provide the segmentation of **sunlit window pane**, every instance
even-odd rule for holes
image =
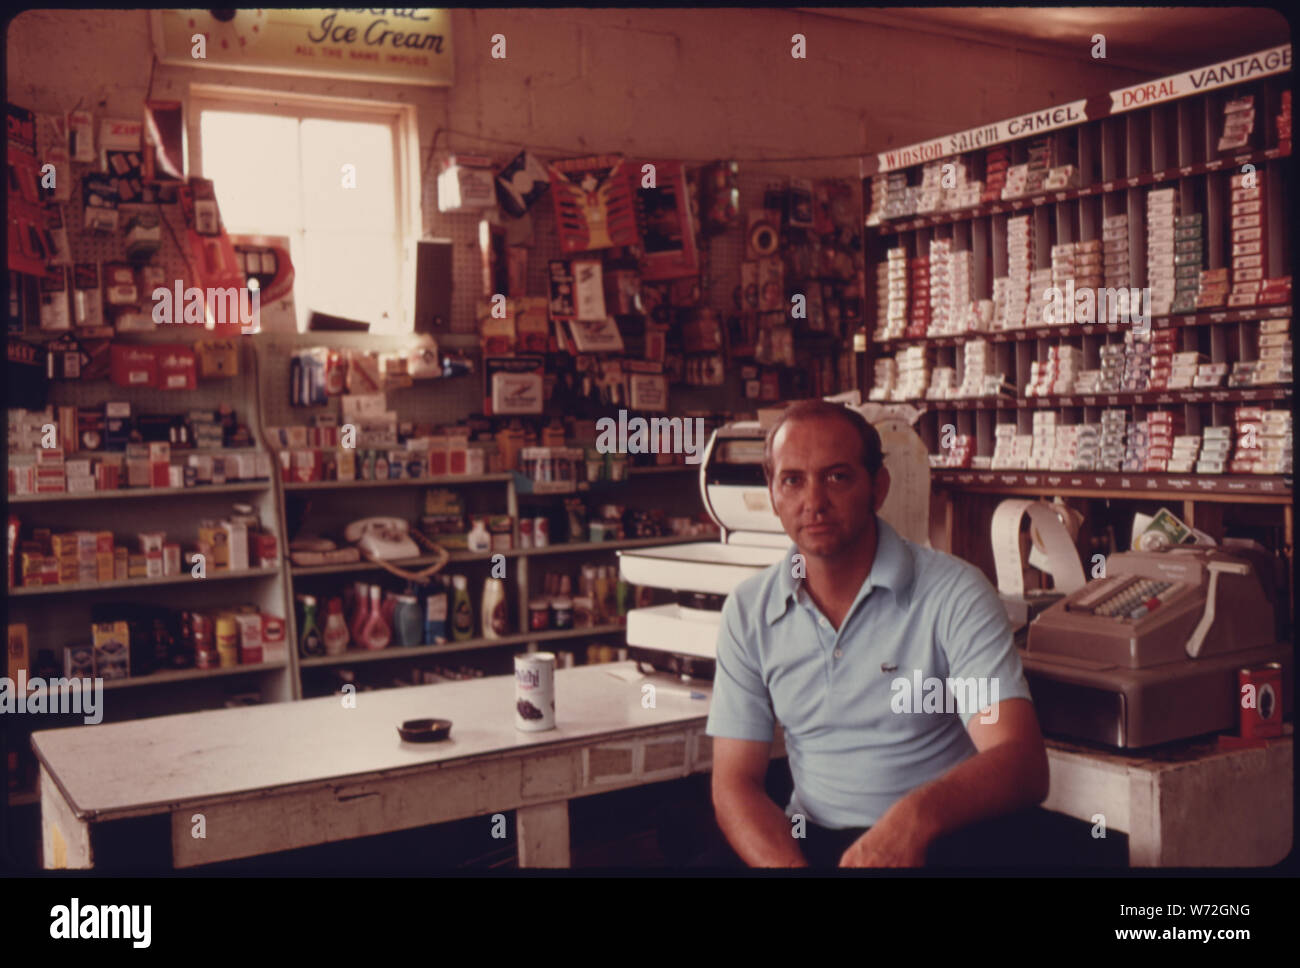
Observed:
[[[200,119],[205,178],[212,178],[226,229],[233,233],[256,233],[289,236],[295,271],[294,297],[300,331],[304,331],[313,310],[369,322],[372,332],[399,332],[400,241],[397,227],[393,129],[386,124],[205,110]]]
[[[204,175],[213,181],[222,219],[228,231],[234,233],[292,234],[300,228],[301,202],[298,181],[298,119],[287,117],[230,112],[206,111],[200,116]]]
[[[304,227],[307,231],[323,230],[395,233],[392,130],[383,125],[304,118],[301,130]]]
[[[398,266],[394,256],[393,236],[381,234],[310,232],[305,235],[302,261],[296,267],[310,297],[310,308],[371,323],[371,331],[395,331],[393,297],[398,287]],[[382,318],[384,311],[389,313],[389,319]]]

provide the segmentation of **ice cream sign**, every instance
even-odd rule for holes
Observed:
[[[438,9],[287,9],[267,8],[235,10],[164,10],[152,12],[153,39],[160,60],[169,64],[296,74],[311,74],[408,84],[449,85],[453,79],[449,11]]]

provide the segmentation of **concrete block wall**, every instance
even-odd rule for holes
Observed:
[[[455,84],[448,89],[159,66],[154,81],[154,97],[182,97],[191,81],[410,102],[420,106],[421,137],[427,148],[437,127],[498,139],[501,154],[515,143],[688,159],[850,155],[896,146],[1136,82],[1143,74],[1090,59],[1082,37],[1077,60],[999,42],[979,43],[930,32],[877,26],[784,9],[456,9],[452,14]],[[10,23],[7,39],[7,80],[11,99],[39,111],[67,110],[79,101],[108,116],[134,116],[150,82],[151,50],[148,15],[142,11],[26,11]],[[841,159],[809,174],[856,174],[854,162]],[[807,58],[791,58],[791,35],[806,36]],[[489,57],[492,36],[506,35],[506,58]],[[493,145],[452,134],[449,143],[461,149]]]
[[[6,35],[9,100],[38,112],[64,112],[80,104],[101,117],[138,117],[153,73],[153,98],[185,100],[193,82],[416,104],[424,158],[440,128],[439,147],[487,151],[503,157],[526,144],[545,157],[598,150],[692,161],[737,157],[753,168],[821,176],[857,176],[857,155],[897,146],[1136,82],[1144,75],[1090,60],[1082,43],[1078,60],[995,43],[981,43],[920,31],[861,24],[817,14],[771,9],[657,9],[453,10],[452,23],[455,81],[449,89],[153,64],[148,12],[103,10],[27,11],[11,21]],[[425,188],[425,228],[430,235],[464,237],[463,228],[436,211],[436,193]],[[456,288],[477,286],[477,256],[468,252],[456,260]],[[831,156],[836,160],[758,164],[750,159]],[[506,35],[506,58],[497,61],[489,56],[493,34]],[[805,34],[807,58],[791,58],[791,35]]]

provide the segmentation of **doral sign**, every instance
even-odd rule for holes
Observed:
[[[181,66],[199,66],[395,83],[450,86],[453,77],[449,11],[441,9],[289,9],[267,8],[235,10],[164,10],[151,12],[153,40],[160,62]]]
[[[1110,92],[1111,104],[1110,113],[1116,114],[1191,95],[1220,87],[1291,70],[1291,45],[1283,45],[1277,47]]]

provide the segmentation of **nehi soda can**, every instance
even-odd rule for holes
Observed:
[[[1274,662],[1240,669],[1238,675],[1241,724],[1240,734],[1243,738],[1254,739],[1276,737],[1282,735],[1282,675],[1280,663]],[[1247,687],[1253,687],[1254,705],[1248,707],[1246,703]]]
[[[516,729],[522,731],[542,731],[555,728],[555,697],[554,682],[556,663],[555,654],[547,652],[536,652],[516,655],[515,660],[516,697],[515,708]]]

